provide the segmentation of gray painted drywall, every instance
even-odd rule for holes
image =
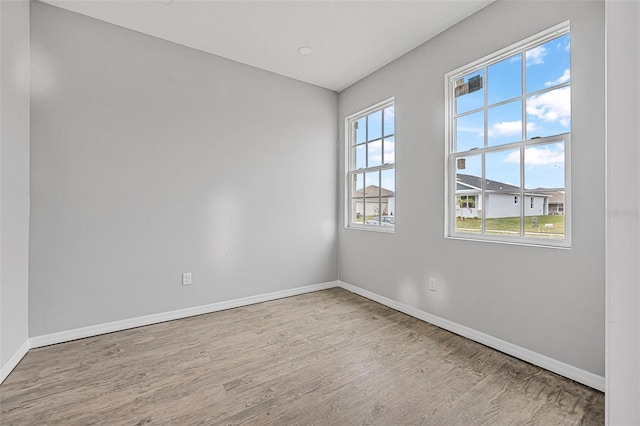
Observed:
[[[339,228],[339,275],[341,280],[598,375],[604,376],[604,259],[605,255],[604,182],[604,2],[504,2],[498,1],[339,94],[339,117],[343,118],[379,101],[396,96],[396,160],[397,220],[395,234],[369,232]],[[572,129],[573,247],[565,250],[444,239],[444,74],[448,72],[568,19],[572,22]],[[342,180],[344,171],[343,126],[341,121],[339,175]],[[439,279],[438,292],[428,292],[425,288],[429,275]],[[344,209],[344,191],[341,185],[340,210]]]
[[[28,339],[28,284],[29,198],[29,7],[28,1],[1,1],[0,6],[0,152],[1,163],[0,168],[1,215],[0,227],[0,366],[4,366]]]
[[[336,201],[337,97],[336,93],[36,2],[31,5],[32,48],[31,183],[30,332],[32,336],[337,280]],[[181,286],[181,272],[193,272],[193,285]]]
[[[607,22],[607,148],[608,171],[607,194],[608,206],[607,277],[608,291],[607,334],[608,346],[606,379],[606,404],[608,425],[640,425],[640,326],[640,214],[640,173],[637,168],[640,163],[640,121],[640,84],[637,79],[640,72],[640,2],[608,1],[606,10]]]

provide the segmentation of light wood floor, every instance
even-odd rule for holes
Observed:
[[[124,331],[31,350],[0,387],[0,424],[5,425],[32,425],[55,424],[73,425],[214,424],[292,425],[389,425],[544,424],[552,425],[603,425],[604,395],[599,392],[343,290],[333,289]]]

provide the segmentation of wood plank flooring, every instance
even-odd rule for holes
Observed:
[[[341,289],[332,289],[74,341],[31,350],[0,387],[0,425],[189,425],[194,424],[219,425],[456,425],[479,424],[604,425],[604,394]]]

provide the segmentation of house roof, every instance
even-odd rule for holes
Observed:
[[[482,186],[482,178],[476,176],[457,173],[457,183],[468,187],[472,189],[480,190]],[[501,182],[489,180],[485,180],[485,189],[489,191],[498,191],[503,190],[512,191],[518,191],[521,189],[519,187],[508,184]]]
[[[545,196],[546,194],[549,198],[548,199],[548,203],[551,204],[564,204],[565,200],[565,196],[564,192],[558,192],[552,192],[544,193]]]
[[[481,190],[481,178],[476,176],[457,173],[457,190],[465,189],[465,188],[477,190]],[[536,192],[543,188],[537,188],[534,193],[525,192],[525,195],[530,196],[529,195],[548,198],[550,204],[564,204],[565,200],[565,195],[563,191],[545,192]],[[486,180],[486,190],[491,191],[520,191],[519,187],[496,181]]]
[[[364,188],[364,197],[378,197],[379,193],[383,197],[395,197],[395,192],[388,190],[384,188],[380,188],[375,185],[370,185]],[[353,192],[353,197],[363,197],[363,189],[357,190]]]

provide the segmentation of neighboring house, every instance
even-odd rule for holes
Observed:
[[[525,194],[524,200],[521,201],[519,196],[520,188],[512,185],[496,181],[486,180],[485,185],[485,200],[480,196],[482,184],[481,178],[473,175],[457,174],[456,189],[457,196],[456,217],[477,218],[484,214],[486,218],[520,217],[520,202],[524,202],[524,216],[548,215],[550,194]]]
[[[547,214],[554,215],[565,215],[564,207],[565,199],[565,194],[562,192],[554,192],[552,193],[548,193],[549,197],[548,199],[549,213]]]
[[[359,216],[370,216],[379,214],[381,209],[382,215],[395,215],[395,192],[374,185],[370,185],[361,190],[354,191],[353,196],[355,203],[355,213]],[[356,197],[365,197],[359,199]]]

